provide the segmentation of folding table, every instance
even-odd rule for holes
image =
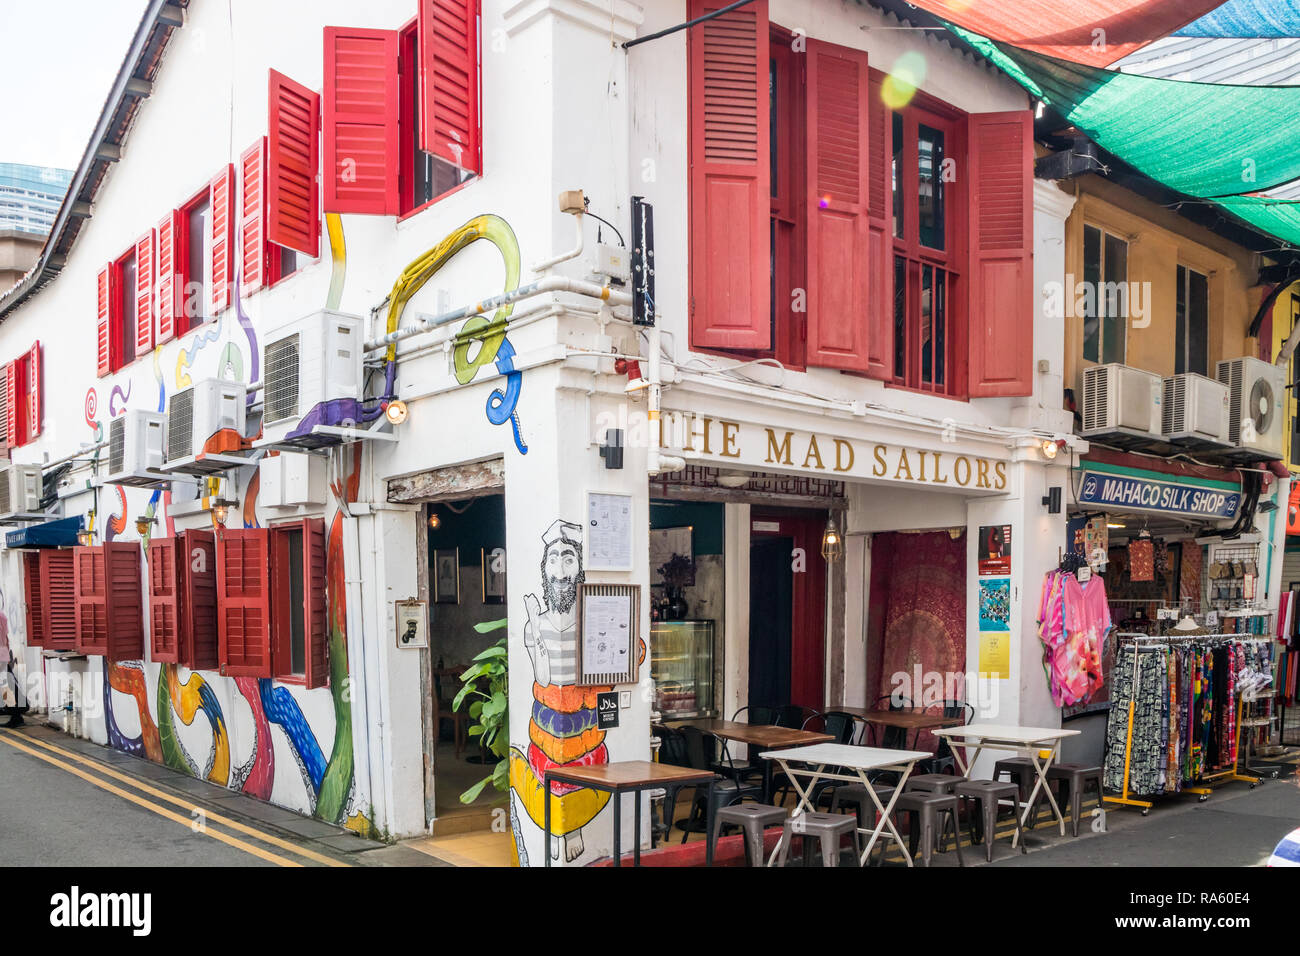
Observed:
[[[866,747],[828,743],[761,753],[760,758],[778,762],[799,795],[799,802],[792,814],[793,819],[805,810],[812,811],[811,794],[820,780],[835,780],[862,784],[879,812],[880,820],[874,830],[859,827],[859,832],[871,834],[863,850],[860,862],[865,865],[876,842],[886,827],[894,841],[900,848],[909,868],[913,862],[907,847],[894,826],[891,816],[894,807],[916,762],[933,756],[928,752]],[[874,770],[888,770],[900,773],[900,778],[891,795],[887,806],[883,806],[866,773]],[[773,864],[782,846],[779,840],[767,865]],[[799,785],[800,776],[808,778],[806,789]],[[809,766],[791,767],[791,762]],[[837,767],[852,773],[836,772]]]
[[[985,724],[976,724],[953,728],[932,730],[933,735],[947,738],[962,774],[967,775],[983,749],[1011,751],[1021,757],[1029,757],[1036,770],[1037,778],[1021,816],[1022,830],[1027,822],[1040,788],[1045,791],[1059,826],[1061,836],[1065,836],[1065,821],[1046,778],[1048,768],[1059,758],[1060,744],[1065,737],[1078,735],[1081,731],[1056,728],[1040,728]],[[974,749],[974,755],[964,760],[961,748]],[[1019,832],[1012,839],[1013,848],[1018,844]],[[1049,751],[1047,758],[1040,758],[1039,753],[1043,750]]]

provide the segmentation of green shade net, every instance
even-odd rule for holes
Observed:
[[[947,23],[947,27],[1035,96],[1055,109],[1098,144],[1153,180],[1193,197],[1211,198],[1258,192],[1300,178],[1300,86],[1261,87],[1188,82],[1119,73],[1052,58],[1004,44]],[[1247,203],[1252,213],[1271,220],[1277,213]]]
[[[1213,204],[1235,215],[1253,227],[1285,243],[1300,248],[1300,201],[1272,199],[1268,197],[1246,196],[1234,196],[1215,200]]]

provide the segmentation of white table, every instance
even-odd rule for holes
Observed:
[[[886,828],[902,852],[908,866],[914,865],[906,845],[895,828],[890,814],[916,762],[934,756],[926,752],[823,743],[760,753],[760,758],[778,762],[799,795],[799,802],[791,816],[797,816],[806,810],[813,811],[811,795],[817,783],[823,780],[838,780],[863,785],[880,814],[880,823],[872,830],[859,827],[859,832],[869,833],[870,837],[861,855],[861,864],[865,865],[875,843]],[[888,806],[883,806],[866,773],[873,770],[887,770],[899,772],[901,776],[890,797]],[[772,864],[781,851],[781,844],[779,840],[767,865]],[[800,787],[800,777],[807,778],[806,787]],[[850,773],[836,772],[841,769]]]
[[[967,775],[983,749],[1010,751],[1030,758],[1036,770],[1037,778],[1021,816],[1021,828],[1026,824],[1040,788],[1045,790],[1060,829],[1061,836],[1065,836],[1065,821],[1046,778],[1047,770],[1059,757],[1060,744],[1063,738],[1078,735],[1081,731],[1056,728],[1043,728],[988,724],[976,724],[932,730],[933,735],[947,738],[962,774]],[[974,751],[973,755],[964,760],[961,747]],[[1020,832],[1012,838],[1012,847],[1017,846]],[[1040,758],[1039,753],[1048,750],[1047,758]]]

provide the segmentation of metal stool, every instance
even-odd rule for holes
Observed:
[[[918,840],[922,848],[922,857],[927,868],[931,865],[932,854],[935,842],[939,837],[941,853],[946,846],[947,820],[951,818],[959,865],[964,866],[961,850],[958,817],[959,804],[956,794],[921,790],[910,791],[906,787],[893,806],[895,813],[906,812],[912,814],[908,828],[909,853],[915,858]],[[889,791],[879,792],[882,798],[887,798]]]
[[[1037,780],[1037,773],[1032,759],[1027,757],[1016,757],[1000,760],[995,763],[993,777],[995,781],[1001,780],[1004,773],[1019,786],[1019,803],[1026,804]],[[1041,810],[1040,801],[1044,799],[1044,788],[1040,788],[1031,816],[1026,826],[1029,830],[1036,827]]]
[[[1049,786],[1055,783],[1063,785],[1058,788],[1058,804],[1064,805],[1067,798],[1071,811],[1073,836],[1078,837],[1079,824],[1083,797],[1089,784],[1096,790],[1098,807],[1102,806],[1102,776],[1103,772],[1101,767],[1075,763],[1061,763],[1049,767],[1047,774]],[[1068,798],[1067,794],[1066,784],[1068,784]]]
[[[944,794],[952,794],[958,783],[966,781],[967,777],[938,773],[914,775],[907,779],[904,788],[904,792],[921,791]]]
[[[788,810],[783,807],[752,803],[729,806],[716,810],[713,831],[710,835],[710,849],[716,846],[717,838],[724,824],[739,826],[743,830],[746,861],[749,866],[762,866],[764,862],[763,838],[766,827],[781,825],[788,818]]]
[[[977,780],[967,780],[956,787],[956,795],[965,799],[972,799],[980,802],[982,814],[982,829],[988,863],[992,861],[993,855],[992,845],[996,837],[996,825],[1000,799],[1009,798],[1013,806],[1013,816],[1020,849],[1022,853],[1026,853],[1020,822],[1019,788],[1016,784],[1008,782]],[[970,820],[972,843],[976,843],[976,820],[972,814]]]
[[[856,818],[841,814],[813,812],[806,812],[784,820],[779,865],[785,866],[793,836],[803,836],[806,862],[808,858],[808,838],[815,838],[819,841],[822,855],[823,867],[839,866],[841,838],[845,835],[852,835],[855,858],[860,857],[861,847]]]

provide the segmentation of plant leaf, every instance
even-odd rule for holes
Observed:
[[[503,628],[507,626],[507,619],[504,618],[492,621],[478,623],[473,625],[475,630],[480,633],[488,633]]]
[[[478,797],[486,785],[494,780],[495,773],[493,776],[487,776],[473,785],[461,794],[459,798],[460,802],[467,805],[473,803]]]

